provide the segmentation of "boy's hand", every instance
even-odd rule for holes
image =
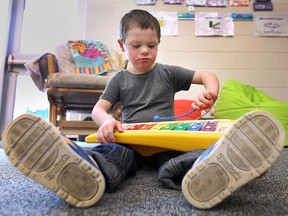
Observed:
[[[211,92],[207,90],[206,90],[203,92],[194,99],[194,104],[193,102],[192,107],[196,110],[205,110],[205,112],[209,112],[215,101],[217,100],[218,94],[216,93]]]
[[[108,143],[115,143],[114,130],[119,130],[117,131],[123,132],[123,128],[121,123],[118,121],[111,117],[106,120],[105,121],[99,128],[97,132],[97,138],[99,142],[99,143],[103,144]]]

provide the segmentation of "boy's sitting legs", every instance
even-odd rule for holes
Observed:
[[[99,201],[103,194],[105,189],[105,180],[95,161],[81,148],[60,134],[58,130],[50,123],[38,116],[30,114],[23,114],[10,123],[5,129],[3,133],[3,147],[11,162],[23,173],[57,194],[69,203],[77,207],[87,207],[93,205]]]
[[[106,172],[102,174],[98,166],[106,166],[96,154],[103,155],[103,151],[108,151],[105,157],[109,158],[114,150],[119,153],[117,145],[106,146],[105,149],[100,148],[94,149],[93,154],[94,160],[81,148],[63,136],[59,132],[53,125],[37,116],[30,114],[24,114],[8,125],[3,134],[3,146],[10,160],[23,173],[59,195],[69,203],[78,207],[88,207],[98,202],[104,193],[105,185],[103,174],[108,176]],[[254,111],[240,118],[218,142],[202,154],[185,176],[182,182],[183,193],[188,201],[193,205],[199,208],[211,208],[219,203],[240,187],[265,172],[277,158],[283,147],[285,136],[284,129],[272,115],[262,111]],[[135,173],[135,161],[126,159],[120,163],[125,166],[125,174],[120,179],[126,175]],[[124,155],[131,155],[130,151],[126,150],[117,156],[122,160]],[[113,183],[108,180],[107,184],[113,189]],[[115,178],[115,172],[111,173]],[[110,148],[109,152],[106,147]],[[119,184],[118,180],[115,185]]]
[[[230,129],[226,132],[224,136],[208,149],[202,153],[193,166],[184,177],[182,183],[182,190],[185,197],[189,203],[196,207],[205,209],[210,208],[218,204],[236,190],[250,181],[256,178],[268,170],[279,155],[284,145],[285,139],[285,134],[283,126],[269,113],[262,111],[253,111],[243,116],[236,121]]]

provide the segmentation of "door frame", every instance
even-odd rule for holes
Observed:
[[[25,4],[25,0],[9,0],[8,12],[7,14],[8,18],[6,39],[5,37],[4,39],[6,43],[6,47],[4,47],[3,54],[3,59],[1,67],[0,75],[0,79],[2,88],[0,90],[0,100],[1,104],[0,109],[0,136],[2,136],[2,133],[6,125],[12,120],[13,116],[14,104],[16,84],[16,74],[12,72],[14,71],[13,65],[8,65],[8,59],[10,54],[17,53],[18,50],[15,50],[15,47],[18,47],[20,41],[19,32],[21,32],[21,27],[22,22],[19,22],[23,15],[23,7]]]

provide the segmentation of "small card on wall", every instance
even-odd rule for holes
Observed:
[[[186,0],[187,7],[188,6],[206,6],[206,0]]]
[[[135,0],[137,6],[138,5],[155,5],[156,4],[156,0]]]
[[[164,0],[162,1],[166,4],[182,4],[184,0]]]
[[[209,12],[197,12],[199,13],[195,13],[195,35],[198,36],[233,36],[234,34],[234,24],[232,16],[231,18],[231,13],[227,13]]]
[[[210,7],[226,7],[227,5],[227,0],[207,0],[207,6]]]
[[[263,15],[255,15],[254,20],[254,32],[255,36],[270,36],[287,37],[288,35],[288,16],[286,15],[265,15],[261,14]]]
[[[251,1],[252,0],[229,0],[230,2],[230,6],[249,6]]]
[[[160,25],[162,35],[170,36],[174,36],[178,35],[178,13],[176,12],[167,12],[162,11],[158,12],[151,12],[152,15],[156,17]]]

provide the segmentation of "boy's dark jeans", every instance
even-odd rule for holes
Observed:
[[[97,163],[105,178],[106,184],[106,192],[113,191],[122,181],[125,177],[134,174],[137,170],[139,168],[143,166],[148,166],[153,167],[158,170],[158,177],[159,181],[169,188],[177,190],[181,190],[182,179],[188,170],[191,168],[195,161],[201,154],[204,150],[195,150],[190,152],[184,153],[175,151],[159,153],[149,157],[142,156],[138,153],[132,149],[127,146],[112,143],[110,144],[105,144],[97,146],[92,149],[90,153],[94,159]]]

